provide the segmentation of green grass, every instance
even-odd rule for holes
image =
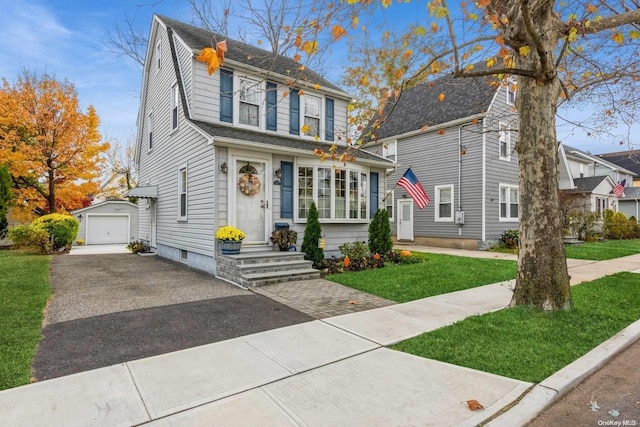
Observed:
[[[640,253],[640,239],[632,240],[609,240],[602,242],[587,242],[577,245],[566,245],[566,253],[568,258],[595,260],[605,260],[617,258]]]
[[[416,264],[394,265],[387,264],[384,268],[330,275],[326,279],[400,303],[455,291],[503,281],[512,279],[516,277],[517,267],[515,261],[471,258],[447,255],[419,253],[414,252],[413,255],[424,261]]]
[[[41,330],[43,318],[43,310],[50,295],[49,276],[50,256],[28,255],[14,251],[2,250],[0,254],[0,317],[0,390],[30,384],[31,374],[30,368],[38,344],[41,339]]]
[[[547,313],[528,307],[516,307],[466,319],[455,324],[408,340],[392,347],[397,350],[425,357],[535,383],[539,382],[583,355],[627,326],[640,318],[640,274],[628,273],[620,273],[573,287],[572,294],[574,309],[570,311]]]

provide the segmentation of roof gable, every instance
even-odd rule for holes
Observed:
[[[614,164],[620,167],[628,170],[636,174],[636,175],[640,175],[640,150],[627,150],[627,151],[608,153],[600,154],[596,156]]]
[[[198,51],[218,41],[226,40],[228,50],[225,54],[225,59],[233,61],[269,72],[278,74],[284,77],[313,85],[317,84],[323,87],[342,92],[348,96],[342,89],[317,73],[307,68],[301,69],[301,64],[292,59],[230,38],[226,36],[208,31],[161,15],[156,15],[160,20],[186,43],[193,51]]]

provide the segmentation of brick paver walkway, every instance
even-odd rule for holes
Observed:
[[[256,293],[265,296],[311,316],[317,319],[321,319],[351,313],[387,306],[395,304],[395,302],[363,292],[323,279],[306,280],[287,282],[253,288],[251,290]]]

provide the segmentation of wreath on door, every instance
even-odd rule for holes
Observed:
[[[248,196],[253,196],[259,193],[261,188],[261,184],[258,176],[248,171],[241,176],[238,184],[240,192]]]

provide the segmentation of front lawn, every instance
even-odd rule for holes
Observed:
[[[50,256],[20,254],[16,251],[2,250],[0,254],[0,317],[0,390],[11,388],[31,383],[31,364],[38,344],[41,339],[41,330],[43,318],[43,310],[50,295],[49,276]]]
[[[640,253],[640,239],[634,239],[632,240],[609,240],[601,242],[587,242],[577,245],[567,245],[566,249],[567,258],[595,260],[605,260],[617,258]]]
[[[362,291],[388,299],[399,303],[503,281],[516,278],[517,266],[515,261],[473,258],[439,254],[413,252],[413,256],[423,261],[415,264],[397,265],[387,264],[384,268],[330,275],[327,279]]]
[[[457,323],[402,342],[392,347],[396,350],[525,381],[537,383],[577,359],[627,326],[640,318],[640,274],[630,273],[620,273],[572,287],[574,310],[566,312],[544,313],[529,307],[520,306],[478,316],[471,317]]]

